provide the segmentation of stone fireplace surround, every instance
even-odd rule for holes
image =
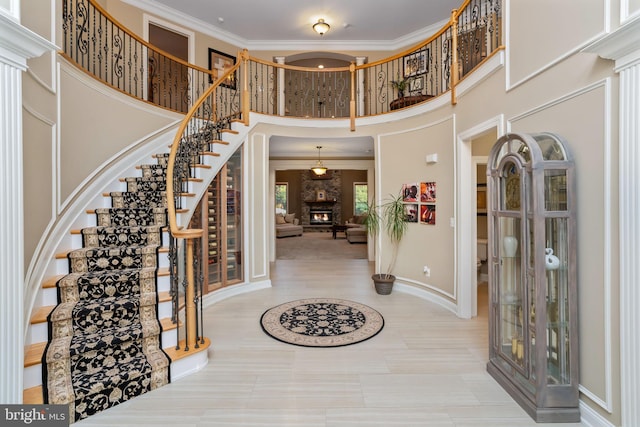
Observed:
[[[302,204],[301,225],[309,227],[327,227],[331,224],[325,225],[311,225],[310,220],[310,214],[311,210],[332,210],[333,216],[333,223],[337,223],[341,224],[343,221],[341,213],[342,209],[342,171],[339,170],[329,171],[327,178],[316,178],[311,171],[303,171],[301,179],[301,193]],[[326,196],[324,200],[317,200],[318,191],[324,191]]]

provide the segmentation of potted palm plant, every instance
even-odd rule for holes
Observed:
[[[408,223],[406,218],[405,207],[403,203],[402,193],[395,196],[391,195],[389,199],[380,206],[376,206],[372,203],[369,205],[365,224],[368,233],[373,236],[382,228],[384,229],[391,242],[392,255],[385,273],[377,273],[372,276],[377,294],[386,295],[391,293],[395,281],[395,277],[392,272],[396,262],[400,243],[406,233]]]
[[[397,94],[398,98],[402,98],[404,97],[404,93],[408,88],[409,83],[409,79],[407,78],[402,78],[398,75],[396,79],[397,80],[391,80],[390,82],[391,86],[397,90]]]

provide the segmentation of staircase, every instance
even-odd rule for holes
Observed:
[[[157,310],[158,300],[156,278],[160,265],[162,242],[162,230],[166,225],[165,169],[166,156],[157,156],[158,165],[142,165],[142,177],[126,178],[126,192],[111,192],[112,208],[95,209],[96,226],[81,229],[83,247],[66,253],[70,273],[57,281],[59,303],[48,316],[50,339],[43,356],[44,397],[45,403],[70,405],[71,420],[79,420],[168,383],[170,359],[162,349],[161,329]]]
[[[43,305],[33,309],[25,353],[25,403],[70,404],[70,420],[79,420],[164,385],[177,378],[197,371],[207,363],[207,348],[210,341],[186,354],[177,339],[176,326],[171,320],[172,302],[169,292],[168,230],[166,209],[165,176],[168,153],[154,155],[156,163],[138,166],[141,176],[120,179],[122,190],[103,193],[112,207],[87,210],[90,225],[71,232],[80,248],[58,254],[56,262],[65,265],[56,269],[69,272],[43,281],[41,293],[57,293],[57,306]],[[202,155],[203,162],[197,166],[198,177],[191,179],[188,193],[183,194],[182,222],[188,221],[189,214],[223,164],[243,142],[248,127],[233,123],[234,127],[243,129],[242,134],[228,129],[213,138]]]

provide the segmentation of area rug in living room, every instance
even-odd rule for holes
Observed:
[[[260,322],[263,329],[266,333],[277,340],[290,344],[308,347],[336,347],[349,345],[364,341],[378,334],[384,326],[384,320],[381,314],[372,308],[360,303],[341,299],[327,298],[309,298],[284,303],[267,310],[262,316]]]

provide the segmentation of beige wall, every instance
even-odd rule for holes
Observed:
[[[92,80],[79,78],[83,75],[71,67],[63,67],[60,77],[60,90],[64,95],[60,101],[60,177],[60,198],[64,202],[75,192],[82,181],[93,174],[108,160],[112,158],[130,145],[161,128],[177,120],[180,116],[147,104],[141,105],[129,97],[111,89],[100,88]],[[75,96],[65,96],[71,93]]]
[[[24,265],[26,273],[37,247],[49,225],[55,219],[57,201],[55,171],[58,123],[56,54],[49,51],[42,56],[28,60],[29,71],[23,74],[23,107],[24,209],[26,213],[24,236]],[[53,2],[40,2],[36,0],[21,0],[21,23],[47,40],[55,41],[55,34],[52,34],[56,14],[52,8]]]
[[[454,156],[454,146],[452,142],[454,127],[453,116],[441,121],[433,121],[425,116],[423,126],[381,135],[377,146],[377,180],[378,196],[383,201],[391,195],[398,194],[404,183],[425,182],[436,182],[437,188],[436,217],[436,225],[429,225],[418,223],[410,223],[408,233],[399,246],[397,265],[392,273],[404,281],[413,282],[420,286],[428,286],[452,300],[455,292],[454,274],[455,262],[454,243],[455,239],[454,230],[449,223],[449,219],[454,217],[455,185]],[[388,237],[382,233],[382,259],[379,267],[380,271],[385,272],[391,257],[389,251],[384,249],[389,247]],[[438,153],[438,163],[429,165],[425,163],[425,155]],[[431,269],[431,276],[426,279],[422,270],[425,265]]]
[[[586,40],[590,39],[603,32],[607,25],[603,0],[567,0],[560,2],[552,0],[540,0],[535,2],[517,1],[509,2],[510,15],[506,17],[509,29],[506,44],[509,48],[511,73],[509,85],[514,85],[543,68],[551,65],[565,54],[576,50]],[[548,13],[552,9],[554,13]]]
[[[273,212],[268,200],[268,137],[275,134],[285,136],[372,136],[376,142],[376,194],[381,198],[398,191],[403,183],[432,180],[438,183],[437,225],[410,224],[410,232],[401,246],[395,273],[404,281],[455,303],[455,252],[456,230],[449,225],[449,218],[455,218],[457,136],[489,120],[502,117],[507,130],[527,132],[552,131],[565,137],[576,161],[578,185],[579,302],[582,400],[615,426],[620,424],[618,313],[618,257],[617,104],[617,76],[613,71],[613,64],[592,54],[579,53],[580,48],[605,29],[604,0],[556,2],[546,0],[541,2],[509,2],[507,64],[468,91],[460,91],[457,106],[449,105],[412,117],[394,120],[398,115],[384,116],[384,123],[358,127],[353,133],[345,127],[320,129],[258,125],[248,137],[246,154],[249,174],[248,215],[249,279],[255,281],[268,278],[266,216]],[[67,74],[61,73],[61,123],[56,122],[55,97],[33,82],[25,84],[25,104],[34,105],[42,99],[41,114],[25,115],[25,152],[37,160],[25,166],[25,205],[39,214],[25,247],[33,248],[40,231],[52,215],[55,186],[42,188],[37,184],[54,180],[60,184],[59,199],[64,199],[107,158],[140,136],[165,123],[165,119],[142,114],[118,97],[94,90]],[[115,0],[105,0],[108,10],[141,35],[142,14]],[[207,67],[206,51],[209,46],[228,53],[239,48],[197,34],[196,64]],[[42,69],[43,81],[53,82],[47,62],[43,61],[35,69]],[[297,52],[251,52],[266,59]],[[340,52],[372,58],[387,56],[377,52]],[[438,152],[439,162],[434,165],[426,165],[424,157]],[[61,158],[59,176],[52,170],[57,149]],[[630,13],[640,12],[640,0],[629,0]],[[382,245],[382,269],[390,257],[387,246]],[[59,144],[50,133],[59,125],[62,137]],[[620,13],[613,1],[610,14],[613,22]],[[425,278],[421,271],[424,265],[431,267],[431,277]],[[130,123],[126,129],[114,129],[113,123]],[[95,124],[95,117],[105,123]],[[43,25],[34,20],[36,28]]]

